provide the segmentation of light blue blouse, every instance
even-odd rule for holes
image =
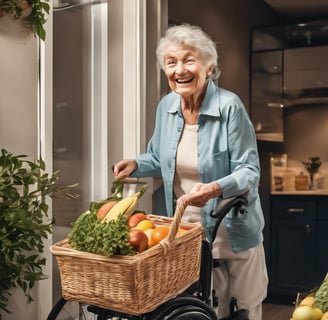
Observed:
[[[205,96],[199,113],[198,124],[198,168],[201,180],[205,183],[214,181],[218,183],[222,190],[222,199],[240,194],[249,190],[247,211],[242,215],[234,216],[232,212],[227,215],[224,221],[230,243],[234,251],[238,252],[255,246],[263,241],[262,231],[264,226],[264,220],[258,192],[258,187],[260,175],[260,167],[255,134],[253,126],[243,104],[237,95],[225,89],[218,87],[210,80],[208,84]],[[172,216],[174,212],[174,202],[173,185],[177,148],[183,130],[184,122],[181,111],[180,97],[177,93],[171,92],[160,101],[157,109],[154,133],[148,145],[146,153],[142,154],[136,158],[138,166],[131,176],[140,177],[161,176],[163,180],[167,216]],[[211,234],[215,221],[209,214],[216,206],[218,199],[210,199],[202,210],[203,222],[208,236]]]

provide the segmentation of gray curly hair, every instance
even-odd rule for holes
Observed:
[[[214,80],[218,79],[220,75],[221,71],[218,62],[218,55],[216,45],[215,43],[200,27],[187,24],[182,24],[180,25],[172,26],[167,29],[165,35],[160,40],[157,47],[156,53],[157,57],[157,61],[162,69],[164,70],[164,57],[168,48],[171,44],[180,45],[185,45],[194,48],[201,54],[203,58],[211,64],[212,68],[212,73],[210,77]]]

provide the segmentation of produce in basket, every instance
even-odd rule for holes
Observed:
[[[128,229],[126,225],[128,219],[122,214],[119,215],[116,220],[113,220],[107,223],[103,223],[97,219],[95,212],[87,211],[78,217],[78,219],[73,223],[73,227],[68,237],[71,248],[81,251],[100,254],[107,256],[118,254],[125,255],[133,255],[136,253],[132,246],[128,243]]]
[[[103,222],[109,222],[116,219],[120,215],[118,214],[123,214],[127,219],[133,214],[137,207],[139,198],[142,196],[147,188],[147,185],[145,185],[141,187],[140,191],[131,196],[124,198],[116,203],[109,211],[105,217],[102,221]]]
[[[308,306],[299,306],[297,307],[296,307],[292,315],[292,320],[317,320],[317,318],[316,318],[312,308]]]
[[[109,201],[105,203],[98,209],[97,213],[97,217],[99,220],[103,220],[106,216],[108,213],[114,206],[119,200],[109,200]]]
[[[323,312],[324,313],[328,312],[328,273],[327,275],[317,291],[316,292],[314,297],[315,299],[315,303],[316,307],[320,308]]]
[[[142,252],[160,243],[169,234],[170,226],[168,223],[159,225],[154,224],[146,213],[136,209],[138,204],[138,200],[145,192],[147,185],[142,186],[138,192],[131,196],[122,198],[123,182],[114,179],[112,193],[110,197],[100,202],[92,202],[88,211],[79,216],[77,220],[72,224],[73,228],[68,237],[71,248],[81,251],[105,255],[105,256],[118,255],[133,255],[138,252]],[[176,235],[178,237],[189,230],[179,226]]]
[[[145,213],[143,212],[138,212],[140,211],[136,212],[130,217],[129,218],[127,223],[128,227],[128,228],[132,228],[137,226],[139,222],[140,222],[147,219],[147,217]]]
[[[96,212],[98,220],[102,220],[104,218],[114,205],[115,204],[119,201],[123,199],[123,190],[124,184],[121,180],[117,179],[114,179],[112,183],[112,188],[110,197],[99,202],[91,202],[90,204],[89,211],[94,212]]]
[[[72,230],[68,236],[69,241],[72,248],[77,250],[100,254],[109,256],[117,254],[124,255],[134,255],[140,248],[144,250],[144,246],[131,245],[129,241],[129,229],[126,224],[129,218],[135,210],[138,204],[138,200],[143,194],[147,188],[147,185],[142,186],[138,192],[131,196],[122,198],[123,184],[120,180],[114,180],[111,197],[98,203],[92,202],[88,211],[79,216],[72,226]]]
[[[146,234],[141,230],[135,229],[133,229],[129,231],[128,237],[128,241],[131,246],[137,251],[140,252],[144,251],[148,249],[148,238]]]
[[[322,310],[315,305],[315,301],[313,293],[310,293],[309,295],[302,299],[296,307],[292,315],[292,319],[290,320],[321,320],[323,316],[323,314]]]
[[[293,312],[291,320],[328,320],[328,278],[327,275],[325,279],[318,289],[314,289],[305,296],[301,301],[297,302],[297,305]],[[302,294],[298,294],[297,301],[301,295]]]

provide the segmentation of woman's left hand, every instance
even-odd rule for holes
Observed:
[[[183,201],[184,201],[186,205],[190,205],[198,207],[202,207],[206,204],[209,199],[221,196],[222,194],[220,186],[215,182],[211,182],[209,183],[199,183],[195,184],[190,193],[183,196]]]

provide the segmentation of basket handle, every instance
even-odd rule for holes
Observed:
[[[166,254],[170,248],[170,243],[174,240],[176,235],[179,228],[180,223],[186,207],[187,207],[187,202],[186,202],[184,197],[183,196],[178,199],[177,199],[175,212],[174,215],[167,237],[163,239],[160,243],[161,246],[163,250],[163,253]]]

